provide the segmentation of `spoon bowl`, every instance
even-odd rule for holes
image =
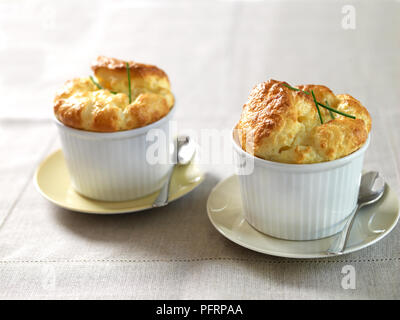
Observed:
[[[378,175],[380,173],[373,171],[363,174],[361,179],[357,205],[347,220],[343,229],[336,237],[331,246],[327,251],[329,254],[333,254],[337,255],[342,253],[346,246],[353,222],[355,216],[359,210],[363,207],[377,202],[383,196],[385,189],[385,184],[383,178]]]
[[[379,176],[378,172],[372,171],[364,174],[361,179],[360,188],[358,199],[358,205],[363,204],[363,206],[368,205],[374,203],[380,199],[383,195],[384,191],[385,184],[383,178]]]
[[[195,152],[195,146],[193,140],[188,136],[179,136],[177,140],[177,164],[182,165],[186,165],[191,162],[194,156]]]
[[[194,156],[195,152],[195,146],[192,140],[189,136],[179,136],[176,141],[176,155],[175,161],[176,161],[168,173],[166,181],[162,187],[158,196],[155,200],[152,206],[155,207],[160,207],[164,206],[168,204],[168,198],[170,183],[174,169],[176,165],[186,165],[190,163]]]

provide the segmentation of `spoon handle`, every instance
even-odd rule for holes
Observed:
[[[160,207],[164,206],[168,204],[169,192],[170,187],[170,183],[175,166],[174,164],[171,169],[169,171],[167,175],[167,178],[164,184],[161,189],[159,194],[153,203],[152,207]]]
[[[348,218],[342,230],[337,235],[327,252],[334,255],[342,254],[344,249],[345,249],[350,232],[353,224],[354,218],[357,212],[360,208],[362,206],[358,205],[357,205],[351,214]]]

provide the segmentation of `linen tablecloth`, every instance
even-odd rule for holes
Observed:
[[[400,144],[399,126],[400,120],[400,63],[398,58],[400,46],[400,3],[396,1],[66,1],[0,1],[0,298],[79,298],[190,299],[194,298],[251,299],[400,298],[400,229],[398,225],[385,239],[370,247],[349,255],[317,260],[283,259],[253,252],[228,241],[211,226],[206,213],[206,200],[213,186],[233,173],[233,167],[215,161],[201,164],[207,178],[198,189],[166,207],[134,214],[103,216],[74,213],[54,206],[39,195],[32,181],[34,170],[45,156],[60,146],[52,116],[52,101],[55,91],[67,79],[90,74],[90,62],[99,54],[156,64],[168,73],[176,99],[176,117],[179,131],[197,134],[204,149],[207,144],[200,136],[204,129],[230,130],[239,118],[242,106],[254,85],[269,78],[285,80],[292,84],[311,83],[328,85],[335,93],[349,93],[359,99],[370,111],[373,121],[372,139],[365,161],[365,168],[379,171],[399,196],[400,192],[399,158]],[[352,265],[356,272],[356,289],[342,288],[342,267]]]

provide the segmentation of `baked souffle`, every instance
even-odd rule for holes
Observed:
[[[171,92],[169,80],[167,74],[156,66],[100,56],[92,65],[94,76],[77,78],[66,82],[62,89],[58,91],[54,101],[54,112],[57,119],[67,126],[83,130],[101,132],[113,132],[133,129],[145,126],[157,121],[167,115],[174,104],[174,97]]]
[[[285,82],[270,79],[254,87],[249,96],[247,102],[243,108],[240,120],[236,126],[239,142],[243,150],[257,157],[267,160],[286,163],[301,164],[317,163],[339,159],[356,151],[366,142],[371,128],[371,118],[367,110],[358,100],[347,94],[336,95],[327,87],[320,85],[306,85],[292,86]]]

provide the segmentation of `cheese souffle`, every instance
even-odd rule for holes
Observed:
[[[249,96],[247,102],[243,108],[240,120],[236,127],[240,144],[243,150],[255,156],[263,159],[277,162],[297,164],[306,164],[330,161],[344,157],[358,150],[367,140],[371,127],[371,118],[367,110],[358,100],[347,94],[336,95],[327,87],[320,85],[306,85],[292,86],[285,82],[270,79],[254,87]]]
[[[95,77],[82,77],[67,81],[64,86],[57,94],[54,101],[54,112],[57,119],[67,126],[82,130],[100,132],[112,132],[128,130],[146,126],[159,120],[169,113],[174,104],[174,97],[171,92],[169,80],[167,74],[157,66],[99,56],[92,66]]]

